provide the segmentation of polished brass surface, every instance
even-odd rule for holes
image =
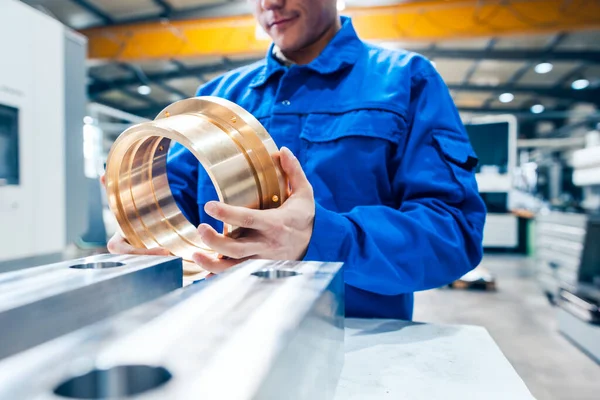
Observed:
[[[122,133],[112,146],[107,160],[106,185],[109,204],[126,239],[134,246],[140,248],[150,248],[163,247],[187,261],[192,260],[192,254],[199,251],[212,252],[201,240],[195,226],[187,220],[178,207],[172,195],[167,178],[166,165],[168,151],[171,141],[181,143],[196,157],[208,174],[221,202],[232,205],[258,209],[276,208],[286,200],[288,193],[287,180],[280,168],[278,160],[273,155],[279,150],[271,137],[257,119],[235,103],[216,97],[197,97],[173,103],[166,108],[153,120],[133,126]],[[225,224],[223,234],[234,235],[239,231],[237,227]],[[201,272],[200,267],[187,262],[187,272]]]

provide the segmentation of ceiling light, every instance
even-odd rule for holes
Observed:
[[[585,79],[579,79],[572,82],[571,88],[575,90],[580,90],[584,89],[588,87],[590,83],[589,80]]]
[[[145,85],[140,85],[137,89],[138,93],[141,95],[148,95],[151,93],[151,89],[149,86]]]
[[[85,116],[83,119],[84,124],[88,125],[92,124],[94,120],[93,119],[91,116]]]
[[[545,111],[545,107],[541,104],[536,104],[532,106],[530,110],[531,110],[531,112],[535,114],[539,114]]]
[[[551,72],[553,69],[553,64],[546,62],[542,63],[540,63],[536,65],[534,69],[536,73],[541,74],[545,74]]]
[[[504,93],[499,96],[499,101],[503,103],[509,103],[514,99],[514,95],[511,93]]]
[[[336,6],[338,11],[343,11],[346,7],[345,0],[337,0],[337,2]]]

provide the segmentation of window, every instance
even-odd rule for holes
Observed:
[[[0,104],[0,186],[7,185],[19,185],[19,143],[18,120],[18,109]]]

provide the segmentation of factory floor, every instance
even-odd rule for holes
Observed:
[[[415,302],[414,321],[485,326],[537,400],[596,400],[600,398],[600,366],[589,358],[559,333],[554,315],[555,310],[542,293],[533,275],[534,266],[530,259],[520,256],[494,255],[486,255],[481,266],[495,274],[497,281],[497,292],[490,292],[441,289],[418,293]]]

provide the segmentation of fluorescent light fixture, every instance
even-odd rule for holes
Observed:
[[[343,11],[346,7],[346,5],[345,0],[337,0],[337,2],[336,6],[338,11]]]
[[[553,69],[553,64],[546,62],[542,63],[540,63],[536,65],[534,69],[536,73],[541,74],[545,74],[551,72]]]
[[[145,85],[140,85],[137,89],[138,93],[141,95],[148,95],[151,93],[151,89],[149,86]]]
[[[499,101],[503,103],[509,103],[514,100],[514,95],[511,93],[504,93],[499,96]]]
[[[545,107],[541,104],[536,104],[531,107],[530,111],[535,114],[539,114],[545,111]]]
[[[93,123],[94,121],[92,117],[90,116],[85,116],[83,119],[84,124],[89,125]]]
[[[589,80],[585,79],[577,79],[579,80],[575,80],[571,85],[572,89],[577,90],[581,90],[587,88],[590,84]]]

